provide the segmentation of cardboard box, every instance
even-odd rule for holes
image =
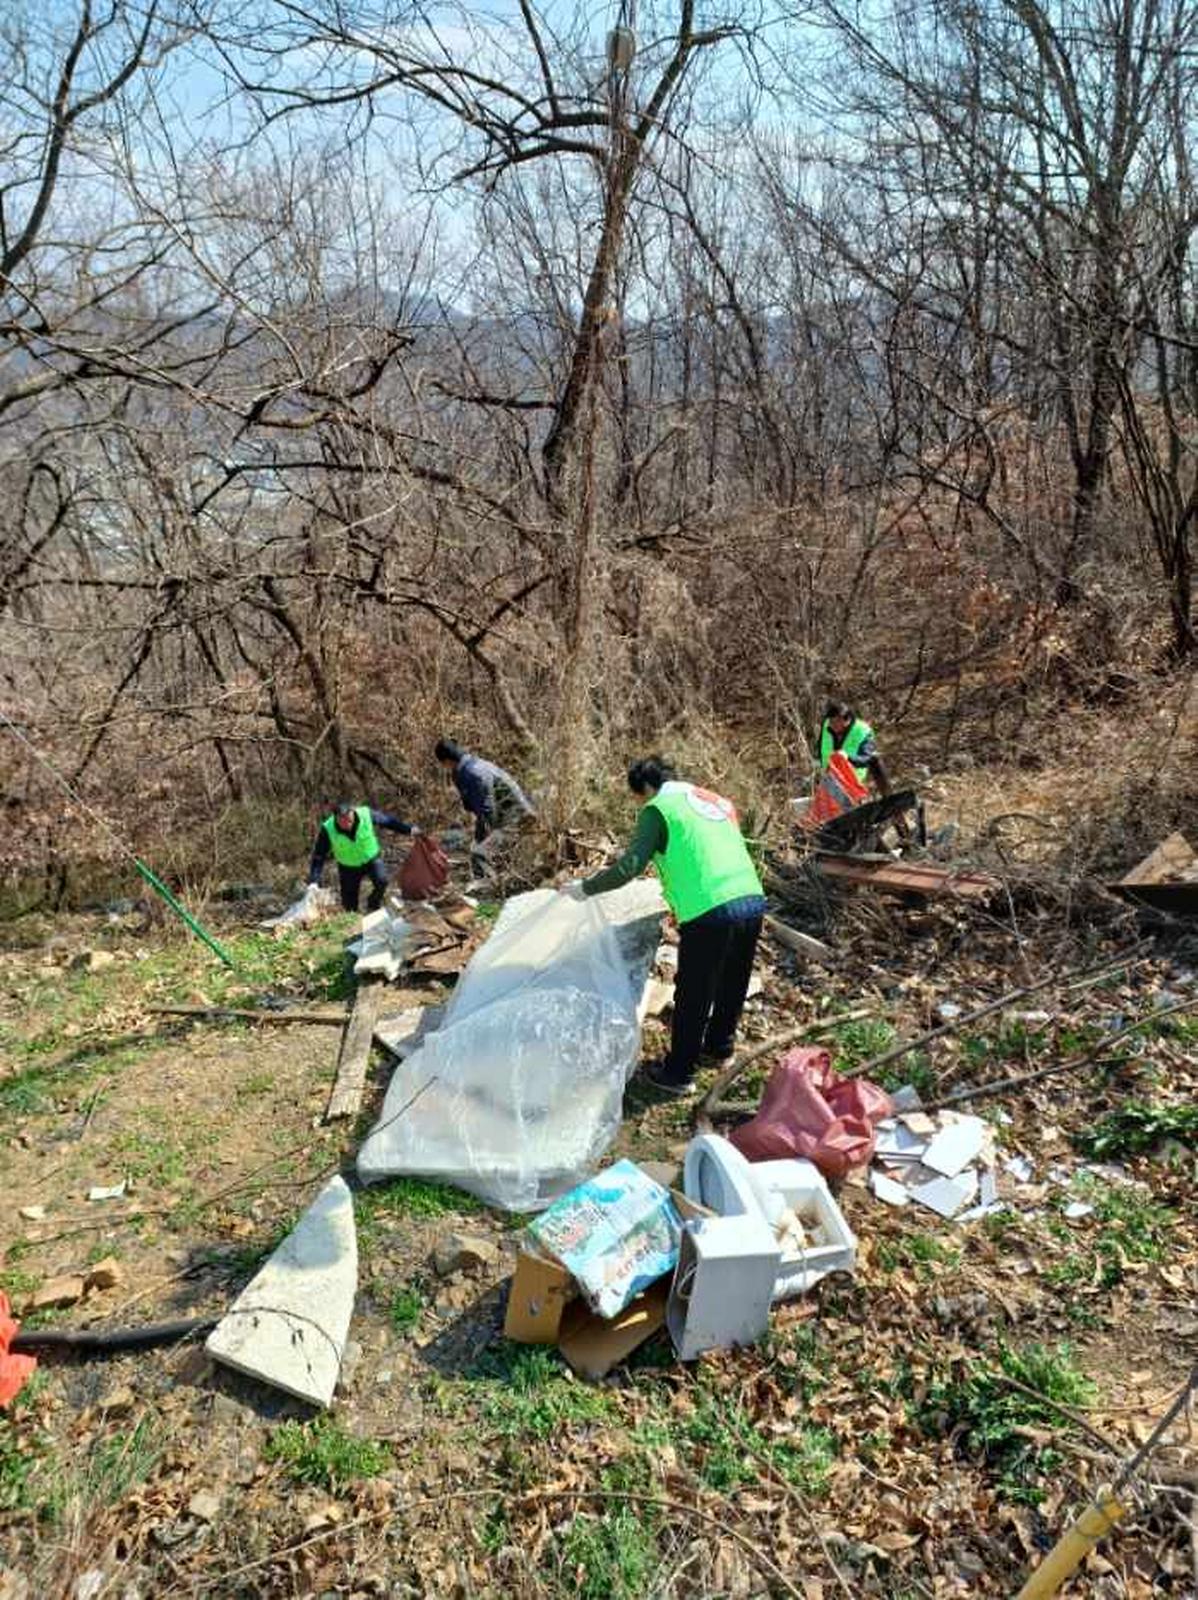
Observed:
[[[567,1269],[527,1245],[521,1247],[509,1291],[504,1327],[505,1336],[517,1343],[556,1344],[573,1371],[595,1380],[602,1377],[664,1325],[671,1273],[662,1277],[612,1319],[603,1319],[588,1309]],[[710,1216],[710,1212],[674,1189],[670,1193],[683,1219]]]

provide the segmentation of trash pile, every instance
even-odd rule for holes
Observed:
[[[995,1169],[997,1158],[994,1130],[983,1118],[944,1110],[929,1115],[920,1108],[918,1093],[909,1088],[892,1097],[896,1115],[877,1124],[876,1159],[869,1176],[870,1189],[878,1199],[892,1206],[921,1205],[944,1219],[973,1220],[1000,1207]]]

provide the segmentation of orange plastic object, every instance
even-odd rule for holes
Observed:
[[[9,1353],[9,1346],[20,1325],[11,1315],[8,1299],[4,1293],[0,1291],[0,1406],[7,1405],[15,1398],[37,1366],[36,1357]]]
[[[869,789],[858,780],[853,764],[840,752],[834,752],[827,767],[814,791],[811,803],[799,821],[800,827],[807,831],[815,831],[834,818],[851,809],[869,797]]]
[[[827,1177],[840,1178],[852,1167],[870,1161],[876,1144],[875,1123],[893,1112],[889,1097],[881,1088],[863,1079],[843,1080],[834,1072],[827,1050],[801,1046],[785,1055],[775,1066],[766,1085],[757,1116],[729,1135],[731,1143],[751,1162],[798,1157],[812,1161]]]

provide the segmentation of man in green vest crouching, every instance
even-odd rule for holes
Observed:
[[[629,786],[643,807],[629,848],[613,865],[590,877],[565,885],[562,892],[579,900],[620,888],[653,862],[666,900],[681,928],[669,1055],[645,1068],[645,1077],[657,1088],[676,1097],[690,1093],[699,1059],[726,1060],[732,1055],[766,905],[760,882],[745,844],[733,803],[715,793],[676,779],[673,767],[659,755],[635,761],[628,771]]]
[[[338,866],[341,903],[345,911],[357,911],[362,878],[368,878],[372,884],[367,904],[368,911],[379,909],[389,880],[376,830],[382,829],[412,836],[420,834],[418,828],[390,814],[362,805],[354,806],[348,802],[339,802],[331,814],[324,819],[318,831],[311,859],[308,878],[309,885],[318,885],[330,852]]]

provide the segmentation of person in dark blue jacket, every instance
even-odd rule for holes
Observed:
[[[471,852],[472,867],[478,872],[494,864],[496,853],[522,824],[536,815],[534,806],[519,784],[505,769],[465,750],[453,740],[442,737],[435,746],[436,760],[451,776],[464,808],[473,818],[474,847]]]

